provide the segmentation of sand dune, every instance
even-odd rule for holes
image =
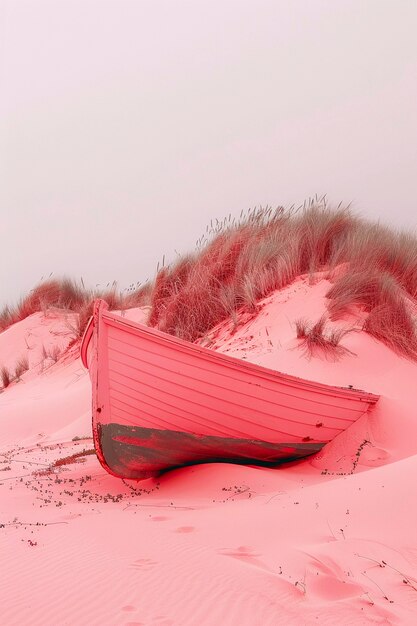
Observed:
[[[314,321],[324,312],[325,279],[311,286],[305,277],[263,301],[258,317],[242,321],[235,333],[226,322],[213,332],[212,347],[285,372],[338,385],[350,384],[382,395],[378,407],[312,458],[273,469],[214,464],[184,468],[141,483],[113,478],[103,470],[92,452],[90,416],[90,380],[73,348],[55,363],[43,357],[42,346],[66,348],[71,338],[67,316],[37,313],[0,334],[0,361],[12,366],[15,354],[29,354],[30,370],[0,394],[0,545],[3,575],[0,587],[1,624],[167,626],[224,625],[239,626],[390,624],[414,624],[417,611],[417,507],[413,493],[417,465],[416,364],[398,356],[363,332],[350,333],[342,341],[351,352],[336,362],[319,355],[309,358],[297,346],[293,322],[301,313]],[[143,311],[127,312],[134,319],[142,319]]]

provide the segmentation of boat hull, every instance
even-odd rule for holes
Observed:
[[[190,465],[218,462],[274,467],[280,464],[300,459],[317,452],[323,447],[324,443],[272,443],[255,440],[197,435],[176,431],[127,426],[115,423],[101,425],[98,430],[101,451],[112,471],[119,476],[139,480],[155,476],[172,469]]]
[[[126,319],[108,311],[106,303],[97,300],[92,320],[82,340],[81,357],[84,365],[89,368],[93,392],[93,433],[96,452],[103,467],[112,474],[124,478],[144,479],[177,467],[198,463],[225,462],[273,466],[315,453],[372,408],[380,397],[363,391],[326,385],[294,377],[207,349]]]

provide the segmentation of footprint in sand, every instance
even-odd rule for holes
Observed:
[[[364,588],[356,582],[344,580],[344,573],[339,566],[333,559],[327,558],[325,563],[323,556],[319,559],[314,557],[314,563],[306,571],[305,586],[309,593],[321,599],[331,601],[358,598],[365,592]]]
[[[251,566],[274,575],[276,574],[268,565],[257,557],[263,556],[259,553],[254,551],[251,547],[245,546],[240,546],[234,549],[224,549],[219,551],[219,555],[220,554],[234,558],[246,563]]]
[[[194,531],[196,527],[192,526],[181,526],[175,529],[176,534],[177,533],[190,533]]]
[[[233,557],[242,559],[255,558],[260,556],[260,554],[253,551],[250,547],[244,546],[239,546],[238,548],[232,549],[226,549],[220,550],[220,554],[222,554]]]
[[[134,569],[148,570],[152,568],[159,563],[157,563],[157,562],[147,558],[140,558],[131,563],[131,567],[136,568]]]
[[[366,466],[375,467],[379,466],[385,463],[389,456],[389,453],[385,450],[381,448],[373,447],[365,447],[361,452],[359,459],[359,463]]]
[[[174,626],[174,622],[170,619],[165,617],[166,616],[157,616],[151,621],[152,626]]]
[[[333,576],[322,574],[320,575],[307,577],[306,582],[306,586],[310,593],[322,599],[330,601],[336,601],[350,598],[351,599],[356,597],[359,598],[365,591],[363,587],[356,583],[352,583],[341,580]]]

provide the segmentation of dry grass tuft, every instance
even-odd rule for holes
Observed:
[[[304,318],[300,318],[295,321],[296,333],[296,335],[297,339],[306,339],[308,335],[310,326],[309,322]]]
[[[143,284],[137,283],[136,287],[132,286],[127,289],[123,295],[121,305],[121,309],[126,309],[144,306],[149,306],[151,302],[152,286],[151,282],[147,282]]]
[[[336,329],[326,332],[327,316],[323,315],[313,325],[304,319],[299,319],[295,321],[297,339],[301,340],[298,347],[303,348],[306,354],[310,357],[319,354],[336,359],[340,358],[345,355],[353,353],[345,347],[341,345],[340,340],[348,333],[354,329]]]
[[[44,361],[51,361],[52,363],[56,363],[61,355],[62,352],[59,346],[55,345],[51,347],[47,350],[43,344],[42,346],[42,357]]]
[[[364,323],[363,329],[380,341],[384,343],[394,351],[411,359],[417,359],[417,339],[415,323],[404,301],[399,299],[389,304],[385,303],[379,305],[372,309]]]
[[[14,311],[9,306],[5,306],[0,312],[0,332],[6,329],[10,326],[16,321],[18,321],[14,319]]]
[[[344,314],[353,312],[353,307],[360,307],[366,311],[370,311],[375,307],[384,304],[388,306],[394,304],[397,299],[401,297],[400,287],[396,279],[392,276],[385,272],[379,272],[373,268],[361,271],[349,272],[339,277],[332,286],[325,296],[330,299],[328,306],[329,313],[332,319],[337,319],[343,316]]]
[[[16,363],[14,376],[18,381],[23,374],[24,373],[29,370],[29,361],[27,356],[25,355],[24,355],[20,357]]]
[[[2,366],[0,370],[0,376],[2,383],[2,388],[4,389],[8,387],[12,381],[13,377],[11,373],[6,366]]]
[[[378,272],[375,268],[342,275],[334,284],[326,295],[330,299],[328,309],[332,319],[340,318],[346,313],[354,313],[354,307],[358,307],[369,314],[364,323],[363,329],[398,353],[409,358],[415,358],[417,354],[417,340],[416,327],[411,310],[411,306],[407,307],[405,293],[397,278],[386,272]]]

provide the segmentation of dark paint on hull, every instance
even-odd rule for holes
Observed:
[[[139,480],[159,475],[165,471],[189,465],[217,462],[222,462],[273,467],[283,463],[300,459],[317,452],[326,444],[322,442],[284,443],[277,444],[256,440],[197,435],[175,431],[130,426],[111,423],[98,426],[98,434],[102,455],[111,472],[119,477]]]

